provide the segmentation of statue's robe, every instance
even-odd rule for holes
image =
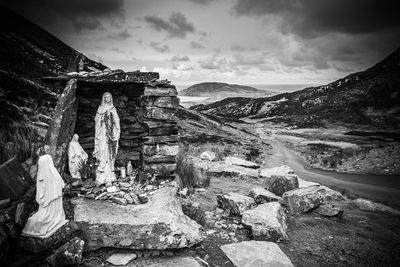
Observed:
[[[98,166],[96,172],[96,184],[102,184],[116,180],[114,169],[115,159],[118,152],[118,141],[120,137],[120,120],[115,107],[111,104],[106,104],[104,101],[104,94],[103,96],[103,100],[97,111],[95,118],[95,147],[93,155],[98,161]],[[110,145],[112,141],[114,145]]]
[[[52,158],[48,153],[39,158],[38,163],[37,183],[36,190],[36,200],[39,205],[38,211],[29,217],[25,226],[22,232],[23,235],[45,238],[50,236],[66,223],[68,222],[65,217],[62,200],[62,189],[64,188],[65,184],[54,165]]]
[[[87,154],[79,143],[76,137],[74,136],[72,140],[70,141],[68,151],[68,156],[69,160],[68,163],[70,174],[73,178],[77,178],[81,179],[81,174],[79,170],[80,170],[81,164],[85,163],[86,162],[88,158],[88,154]]]

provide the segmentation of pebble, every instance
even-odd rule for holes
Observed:
[[[109,193],[113,193],[118,191],[116,186],[110,186],[112,187],[107,187],[107,192]]]

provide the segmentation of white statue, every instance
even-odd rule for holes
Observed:
[[[95,118],[95,146],[93,156],[97,159],[99,164],[96,171],[96,184],[102,184],[116,180],[114,169],[115,158],[118,152],[118,141],[120,137],[120,121],[115,107],[114,107],[111,93],[106,92],[103,95],[101,104],[98,109]]]
[[[36,191],[36,200],[39,205],[38,211],[29,217],[25,226],[21,233],[24,235],[45,238],[49,237],[61,227],[69,221],[65,219],[62,198],[62,190],[65,185],[63,180],[55,167],[52,158],[48,153],[39,158],[38,163],[38,167]]]
[[[74,134],[69,144],[68,154],[69,162],[69,167],[70,173],[73,178],[77,178],[81,179],[81,174],[79,170],[80,170],[81,164],[85,163],[86,162],[88,158],[88,154],[83,150],[82,146],[78,143],[79,137],[77,134]]]

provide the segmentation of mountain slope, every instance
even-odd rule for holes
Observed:
[[[33,149],[32,143],[43,137],[47,129],[54,108],[61,89],[50,88],[39,79],[45,76],[57,76],[64,73],[75,71],[102,71],[108,68],[100,63],[92,61],[51,34],[25,18],[0,5],[0,136],[0,161],[11,154],[22,154],[15,151],[18,146],[27,152]]]
[[[62,73],[73,71],[102,71],[108,67],[89,59],[57,38],[25,18],[5,8],[0,6],[0,119],[3,122],[0,127],[4,127],[11,123],[22,119],[42,125],[47,122],[45,118],[51,114],[51,108],[55,105],[58,92],[54,92],[38,79],[44,76],[56,76]],[[44,116],[38,116],[40,112]],[[39,121],[38,117],[43,118]]]
[[[374,66],[364,71],[352,74],[327,85],[307,88],[294,92],[281,94],[266,98],[251,99],[241,98],[230,98],[208,105],[199,105],[192,109],[223,117],[247,118],[265,120],[282,121],[293,125],[302,126],[319,124],[326,120],[371,125],[379,127],[400,128],[400,48],[396,51]]]
[[[199,83],[191,86],[179,92],[179,95],[184,96],[210,97],[221,97],[244,96],[257,96],[255,95],[264,96],[268,96],[273,94],[273,92],[258,89],[248,86],[232,84],[213,82],[202,82],[204,83]]]

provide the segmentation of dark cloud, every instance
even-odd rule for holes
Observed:
[[[364,69],[374,64],[400,46],[400,19],[398,19],[397,5],[398,1],[394,0],[381,1],[377,0],[278,0],[238,0],[234,6],[234,12],[238,15],[245,15],[260,18],[266,23],[278,26],[277,30],[295,40],[298,49],[294,51],[289,50],[284,54],[278,54],[274,51],[289,49],[275,49],[270,53],[284,66],[290,68],[324,69],[331,68],[341,71],[352,69]]]
[[[190,60],[188,56],[173,56],[171,60],[171,61],[182,62],[186,61],[190,61]]]
[[[187,21],[186,17],[181,13],[177,12],[173,12],[167,21],[166,20],[157,16],[145,16],[145,21],[153,28],[158,31],[163,31],[167,32],[168,36],[172,38],[185,38],[187,34],[195,31],[193,24]]]
[[[112,39],[123,41],[128,39],[132,37],[132,35],[129,29],[123,29],[125,30],[115,32],[111,34],[108,34],[107,36]]]
[[[396,28],[400,28],[400,21],[398,18],[397,0],[387,0],[383,1],[377,0],[323,0],[239,0],[234,7],[235,12],[239,15],[253,15],[257,16],[270,15],[275,15],[282,16],[286,29],[307,38],[317,36],[321,33],[326,32],[336,32],[353,34],[364,33],[369,33]]]
[[[161,53],[165,53],[170,51],[170,47],[169,46],[164,44],[163,46],[161,43],[157,42],[150,42],[150,46],[155,50]]]
[[[64,32],[68,28],[67,25],[71,25],[73,30],[80,31],[85,29],[90,30],[103,30],[104,26],[100,21],[100,19],[107,19],[112,26],[121,25],[120,21],[124,21],[124,15],[123,0],[71,0],[67,1],[63,0],[42,0],[38,1],[24,0],[2,0],[2,4],[17,12],[38,24],[47,29],[51,29],[57,32]]]
[[[193,41],[191,42],[190,43],[190,47],[194,49],[206,49],[204,48],[206,47],[201,44],[197,42]]]
[[[194,3],[204,5],[209,4],[214,1],[216,0],[188,0]]]
[[[100,30],[100,31],[104,30],[104,27],[100,20],[98,18],[90,17],[79,17],[72,21],[72,24],[74,28],[77,32],[81,32],[81,31],[86,29],[89,30]]]

